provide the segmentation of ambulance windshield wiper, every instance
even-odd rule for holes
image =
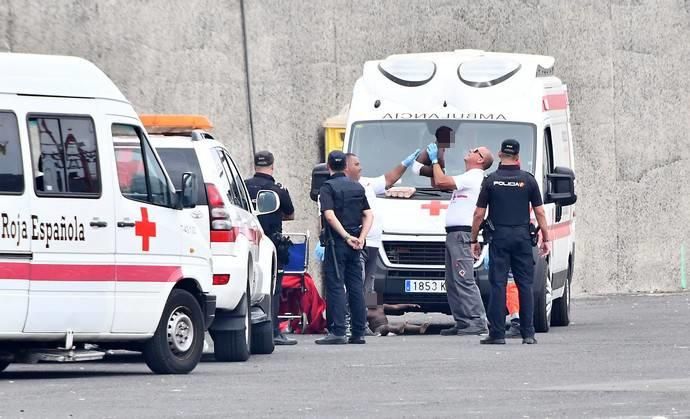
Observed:
[[[439,195],[450,193],[449,191],[446,191],[434,188],[428,188],[425,187],[421,188],[416,188],[416,194],[419,194],[433,196],[441,196]]]

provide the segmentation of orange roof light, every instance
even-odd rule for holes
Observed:
[[[207,130],[211,130],[213,126],[209,119],[205,116],[201,115],[167,114],[143,114],[139,116],[147,131],[151,133],[185,133],[196,129]]]

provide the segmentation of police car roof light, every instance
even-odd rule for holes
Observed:
[[[149,133],[165,134],[168,133],[189,133],[195,130],[211,130],[213,126],[210,120],[206,116],[200,115],[168,114],[141,114],[140,118],[144,126]]]
[[[430,81],[434,76],[436,72],[436,64],[432,61],[420,59],[414,59],[398,57],[391,57],[379,63],[378,68],[381,73],[390,80],[400,85],[408,87],[414,87],[423,85]]]
[[[486,56],[459,64],[457,72],[459,77],[462,82],[470,86],[480,88],[494,86],[508,79],[517,73],[521,69],[521,64],[515,61],[505,58]]]

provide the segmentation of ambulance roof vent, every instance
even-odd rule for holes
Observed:
[[[436,64],[432,61],[422,59],[418,59],[398,57],[389,58],[379,63],[378,68],[381,73],[390,80],[400,85],[408,87],[414,87],[423,85],[430,81],[434,76],[436,72]]]
[[[458,68],[458,75],[461,81],[470,86],[480,88],[494,86],[508,79],[517,73],[521,69],[521,64],[508,58],[491,57],[487,56],[462,63]]]

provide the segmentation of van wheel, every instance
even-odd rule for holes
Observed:
[[[537,283],[543,284],[542,288],[534,294],[534,301],[535,305],[534,314],[534,323],[535,331],[539,333],[545,333],[549,331],[552,311],[552,288],[549,268],[545,261],[545,265],[542,271],[543,279]]]
[[[242,330],[222,331],[214,331],[213,335],[214,343],[214,348],[215,360],[223,362],[243,362],[249,359],[250,355],[251,340],[252,334],[250,297],[249,293],[250,291],[248,285],[247,290],[245,294],[247,311],[244,317],[244,327]]]
[[[563,293],[562,297],[554,301],[553,306],[553,313],[551,323],[552,326],[568,326],[570,322],[570,300],[571,296],[570,287],[570,280],[568,279],[565,284]]]
[[[6,361],[0,361],[0,372],[4,371],[8,366],[9,366],[10,362]]]
[[[273,337],[273,326],[272,321],[268,321],[259,324],[253,325],[252,329],[251,350],[251,354],[269,354],[273,353],[275,347]]]
[[[204,334],[204,316],[199,304],[192,294],[182,289],[173,289],[169,297],[154,336],[143,345],[143,356],[146,363],[153,372],[160,374],[184,374],[193,370],[199,362],[203,352]]]

